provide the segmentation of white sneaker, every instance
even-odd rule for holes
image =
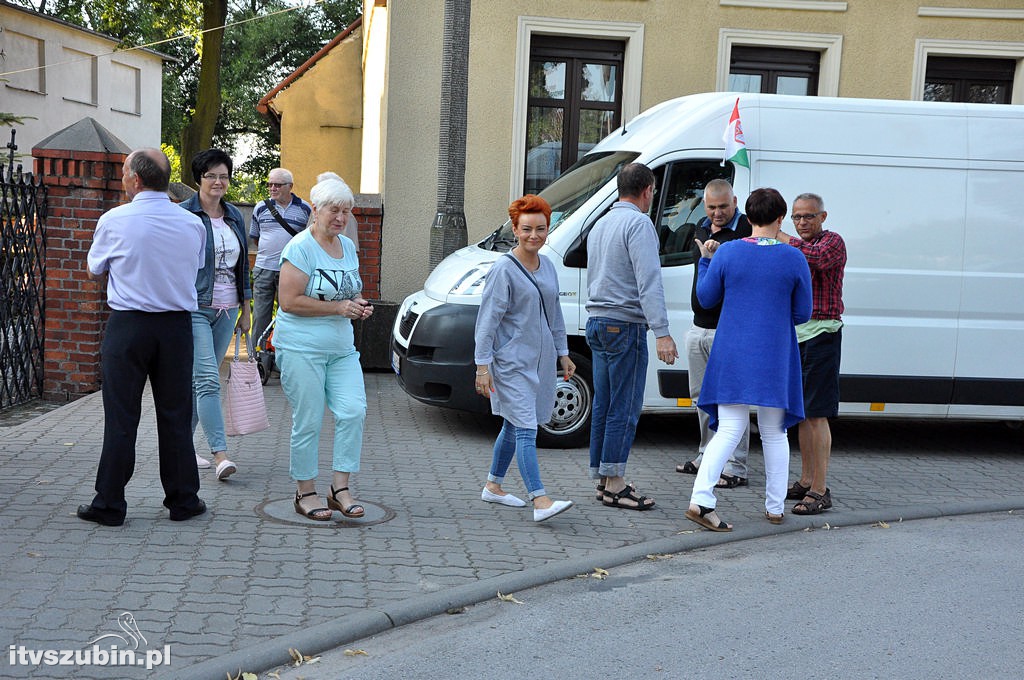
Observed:
[[[206,469],[211,466],[211,462],[198,454],[195,455],[196,460],[197,468],[202,469]]]
[[[234,463],[229,460],[225,459],[218,464],[216,468],[216,475],[218,480],[223,481],[236,472],[237,468]]]
[[[481,496],[481,500],[492,503],[496,503],[512,507],[524,507],[527,503],[519,498],[511,494],[499,495],[488,490],[485,485],[482,491]]]
[[[573,501],[553,501],[553,504],[549,508],[543,509],[534,509],[533,513],[535,522],[541,522],[551,518],[570,508],[573,504]]]

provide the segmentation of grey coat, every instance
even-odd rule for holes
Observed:
[[[475,330],[475,360],[478,365],[489,365],[495,390],[490,396],[492,412],[518,427],[534,429],[550,420],[555,401],[557,370],[557,357],[568,355],[566,332],[559,302],[557,273],[553,264],[541,254],[539,270],[531,273],[544,295],[544,308],[537,288],[507,255],[500,257],[487,275]],[[543,317],[545,307],[549,318]]]

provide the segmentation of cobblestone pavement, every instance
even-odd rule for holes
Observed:
[[[218,483],[210,470],[201,470],[202,494],[211,512],[188,522],[169,522],[157,473],[155,421],[148,395],[140,429],[136,472],[128,488],[128,522],[116,529],[77,520],[76,505],[91,501],[102,434],[102,404],[97,393],[21,424],[0,428],[0,634],[8,647],[0,677],[69,678],[224,677],[224,671],[206,673],[213,661],[247,649],[269,647],[283,636],[344,621],[485,580],[574,560],[600,560],[612,550],[673,537],[679,550],[717,538],[683,520],[693,477],[674,473],[674,466],[695,452],[697,427],[694,416],[644,416],[630,460],[629,476],[641,492],[657,499],[657,509],[643,513],[605,508],[594,499],[585,450],[541,450],[541,475],[551,496],[576,500],[576,506],[548,523],[534,525],[530,511],[482,503],[479,499],[498,425],[494,418],[427,407],[405,396],[390,373],[366,373],[368,411],[361,471],[353,476],[355,496],[367,503],[368,522],[312,523],[289,511],[294,486],[288,475],[289,410],[276,377],[265,390],[272,427],[261,434],[229,439],[229,454],[239,473]],[[830,480],[836,508],[814,519],[787,517],[788,527],[865,522],[924,505],[935,514],[1024,507],[1024,433],[997,423],[842,420],[834,424]],[[16,650],[82,650],[98,638],[125,630],[118,616],[130,612],[143,639],[140,650],[170,651],[172,661],[147,674],[145,668],[33,665],[15,657]],[[719,512],[737,526],[736,538],[777,530],[763,520],[763,467],[755,443],[750,487],[720,492]],[[319,491],[328,490],[331,425],[325,421]],[[505,488],[524,493],[514,465]],[[197,433],[197,451],[205,451],[205,439]],[[795,445],[791,469],[800,470]]]

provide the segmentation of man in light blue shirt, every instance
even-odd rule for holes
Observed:
[[[643,402],[648,360],[647,339],[648,328],[655,333],[657,354],[660,360],[671,366],[679,355],[670,333],[658,252],[658,238],[648,214],[653,200],[654,177],[650,169],[637,162],[623,167],[618,176],[619,201],[595,224],[587,240],[588,260],[588,290],[586,338],[592,352],[594,389],[590,449],[590,474],[599,481],[598,489],[606,506],[646,511],[654,506],[654,499],[638,495],[624,480],[626,465]]]
[[[135,448],[143,391],[148,377],[151,384],[156,414],[161,479],[171,520],[182,521],[206,512],[206,506],[198,496],[199,480],[191,429],[192,399],[192,337],[191,312],[197,309],[196,276],[203,263],[206,235],[202,220],[172,203],[167,195],[170,173],[169,160],[159,149],[140,149],[128,155],[123,166],[123,186],[131,202],[114,208],[100,217],[88,255],[89,277],[107,282],[107,300],[111,309],[102,344],[102,391],[104,410],[104,439],[96,480],[96,495],[91,504],[78,506],[77,517],[111,527],[123,524],[126,513],[125,489],[135,467]]]
[[[255,207],[251,219],[249,235],[257,247],[257,254],[253,269],[253,311],[252,339],[262,345],[261,339],[273,315],[273,307],[278,295],[280,272],[280,260],[283,249],[294,236],[306,228],[311,212],[311,206],[292,192],[293,174],[285,168],[275,168],[267,175],[269,198]]]

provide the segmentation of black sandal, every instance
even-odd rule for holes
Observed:
[[[676,466],[675,470],[679,473],[695,475],[698,473],[698,467],[694,465],[692,461],[688,461],[683,464]]]
[[[653,508],[655,504],[654,500],[644,496],[638,496],[634,493],[636,489],[631,485],[627,485],[624,489],[615,493],[605,490],[602,501],[605,506],[643,511]],[[623,499],[633,501],[637,505],[629,505],[621,502]]]
[[[299,514],[307,518],[317,521],[330,521],[332,517],[333,513],[329,508],[321,507],[317,507],[306,510],[301,506],[301,500],[308,497],[317,496],[317,492],[313,491],[304,494],[300,494],[297,490],[294,502],[295,511]]]
[[[708,507],[697,505],[699,512],[695,512],[689,508],[685,513],[685,517],[698,524],[714,532],[731,532],[733,527],[721,520],[716,524],[705,517],[716,509]]]
[[[719,481],[715,484],[715,488],[727,488],[729,489],[744,486],[748,486],[748,479],[739,476],[722,474]]]
[[[810,487],[804,487],[798,479],[788,488],[786,498],[788,500],[802,500],[806,496],[808,491],[810,491]]]
[[[596,487],[596,500],[603,501],[606,487],[604,483],[599,483]],[[631,483],[626,486],[635,491],[635,486]]]
[[[365,512],[363,506],[354,503],[346,508],[338,501],[336,497],[338,493],[350,490],[347,486],[337,490],[331,485],[331,494],[327,499],[328,507],[335,509],[341,512],[343,516],[351,518],[359,518],[364,516]]]
[[[811,491],[807,491],[805,497],[811,498],[811,501],[802,500],[793,507],[792,512],[798,515],[817,515],[831,507],[831,503],[826,504],[824,495]]]

